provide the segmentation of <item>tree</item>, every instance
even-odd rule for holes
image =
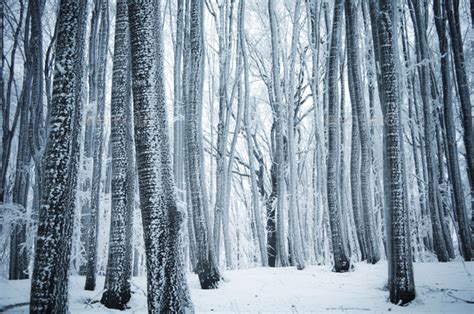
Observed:
[[[409,2],[412,8],[416,42],[417,62],[421,64],[419,71],[420,90],[423,107],[424,131],[424,142],[426,154],[425,156],[426,160],[428,177],[428,190],[430,214],[433,231],[434,248],[439,261],[448,261],[449,259],[445,241],[443,237],[442,228],[442,223],[440,205],[440,197],[438,183],[438,172],[435,148],[436,142],[435,136],[433,106],[433,99],[430,99],[430,76],[428,64],[425,62],[429,57],[428,46],[426,36],[425,22],[422,15],[419,1]]]
[[[91,193],[91,204],[88,228],[87,258],[86,275],[85,290],[94,290],[96,284],[97,250],[97,235],[99,228],[99,213],[102,170],[104,143],[104,125],[105,103],[105,89],[106,69],[108,45],[108,32],[109,26],[108,17],[108,0],[97,0],[95,9],[97,14],[100,12],[100,17],[99,34],[96,54],[89,57],[98,59],[94,63],[95,67],[92,73],[95,76],[94,81],[96,85],[93,89],[95,93],[90,101],[96,101],[97,105],[96,117],[93,136],[93,167]]]
[[[74,163],[73,147],[75,143],[73,135],[78,124],[76,118],[82,116],[81,102],[77,100],[82,96],[79,89],[81,77],[78,71],[82,64],[83,30],[83,26],[86,10],[85,1],[62,0],[59,4],[59,10],[57,22],[57,38],[55,50],[55,71],[53,85],[52,104],[49,115],[49,131],[44,160],[44,176],[42,182],[38,229],[35,250],[35,257],[31,287],[30,312],[67,312],[68,272],[63,270],[69,266],[71,234],[74,213],[74,208],[70,206],[71,178],[74,178],[78,170],[78,163]]]
[[[449,50],[446,26],[446,12],[442,7],[443,0],[435,0],[433,4],[434,18],[439,41],[439,49],[441,56],[441,72],[443,96],[443,103],[445,126],[445,140],[447,148],[447,157],[448,171],[453,190],[453,204],[458,222],[458,226],[461,243],[461,251],[463,256],[466,261],[470,261],[472,257],[471,250],[471,239],[468,228],[467,210],[465,202],[464,194],[459,165],[456,135],[456,131],[454,119],[454,107],[452,103],[451,66],[450,65]]]
[[[135,170],[133,151],[129,149],[133,144],[133,133],[130,70],[130,43],[128,20],[128,8],[125,0],[121,0],[116,2],[115,41],[112,83],[111,121],[112,161],[112,188],[111,221],[109,244],[109,251],[104,292],[101,301],[106,307],[123,310],[131,297],[130,284],[132,261],[132,233],[134,202]]]
[[[262,223],[260,210],[261,206],[256,175],[255,166],[254,145],[251,121],[251,111],[249,95],[250,95],[249,68],[248,56],[246,39],[245,18],[245,0],[241,0],[239,4],[239,13],[238,24],[239,32],[239,46],[241,50],[244,76],[244,126],[246,134],[247,148],[250,172],[250,181],[252,197],[252,209],[253,219],[256,229],[261,261],[262,266],[268,266],[268,261],[265,242],[264,227]]]
[[[384,183],[386,214],[388,271],[389,276],[388,285],[390,293],[390,301],[395,304],[405,304],[415,299],[415,293],[408,213],[406,198],[406,184],[402,134],[401,113],[401,101],[399,97],[398,76],[395,59],[398,55],[397,44],[397,20],[391,0],[379,0],[380,15],[376,16],[376,36],[380,63],[380,74],[379,87],[381,91],[380,99],[384,118],[384,127],[383,131],[384,141]]]
[[[449,26],[449,30],[451,37],[452,54],[454,62],[454,67],[457,86],[461,107],[464,145],[466,150],[466,160],[467,170],[471,191],[471,212],[474,213],[474,134],[472,118],[472,113],[469,84],[466,71],[466,66],[463,48],[462,36],[460,27],[459,6],[459,0],[444,0],[445,8]],[[471,220],[471,242],[474,238],[474,217]],[[471,4],[471,11],[473,6]]]
[[[356,123],[359,135],[361,154],[361,163],[357,172],[360,177],[360,190],[362,202],[362,211],[363,223],[358,226],[364,225],[363,231],[365,234],[362,238],[367,250],[367,262],[375,264],[380,258],[374,220],[372,197],[371,154],[371,142],[364,98],[361,81],[359,45],[358,34],[357,13],[354,1],[345,0],[346,20],[346,36],[348,56],[348,76],[351,93],[350,94],[353,105],[353,114],[357,119]],[[360,191],[354,191],[356,194]]]
[[[339,194],[338,174],[340,170],[338,164],[340,149],[339,144],[340,130],[339,126],[340,120],[340,107],[338,101],[337,81],[338,57],[343,9],[343,0],[337,0],[334,7],[333,22],[329,54],[328,75],[328,113],[329,117],[328,126],[328,152],[327,175],[327,188],[329,217],[334,258],[334,271],[339,272],[344,272],[348,270],[350,266],[350,261],[346,254],[344,247],[344,238],[342,229],[341,212],[340,204],[338,200]]]
[[[202,140],[202,92],[204,59],[203,32],[203,0],[193,1],[188,6],[189,22],[189,33],[190,43],[187,67],[186,86],[185,130],[186,138],[186,174],[189,197],[188,202],[192,209],[192,217],[196,240],[196,254],[197,264],[195,270],[198,275],[202,289],[212,289],[217,288],[221,277],[215,253],[215,245],[212,241],[207,203],[203,187],[205,183],[202,159],[203,153]]]
[[[294,96],[296,93],[295,82],[296,72],[295,68],[297,44],[299,39],[300,29],[299,20],[300,16],[301,0],[296,0],[293,22],[292,38],[290,55],[289,84],[287,99],[288,107],[287,121],[288,151],[288,157],[289,171],[288,176],[289,210],[289,235],[292,246],[292,255],[298,270],[304,269],[305,263],[303,253],[303,246],[301,234],[297,201],[297,177],[298,173],[297,168],[297,158],[295,146],[295,103],[297,100]]]
[[[185,275],[180,231],[185,214],[178,210],[175,197],[175,188],[172,170],[165,97],[163,63],[164,59],[162,41],[161,7],[159,2],[154,0],[133,0],[128,2],[131,48],[131,58],[135,145],[141,211],[146,253],[148,302],[148,312],[192,312],[193,308]]]
[[[272,55],[272,88],[273,94],[271,98],[273,101],[273,107],[275,118],[275,145],[274,150],[276,183],[276,249],[277,259],[282,267],[289,266],[286,244],[284,216],[285,181],[284,168],[285,159],[284,154],[284,141],[283,137],[284,127],[284,114],[283,99],[281,90],[280,69],[280,49],[278,39],[278,27],[276,14],[274,0],[268,0],[268,8],[270,23]]]

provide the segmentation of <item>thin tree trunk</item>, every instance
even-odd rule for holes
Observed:
[[[274,97],[275,124],[275,153],[276,163],[275,167],[276,179],[276,228],[276,254],[281,266],[285,267],[289,265],[286,244],[284,216],[285,181],[284,178],[284,155],[283,126],[284,119],[280,75],[278,32],[278,28],[274,0],[268,0],[268,9],[270,21],[272,54],[272,78]]]
[[[97,12],[100,12],[100,23],[99,30],[96,67],[95,66],[96,84],[95,91],[96,109],[97,107],[93,139],[93,165],[91,195],[91,203],[88,231],[87,258],[85,290],[95,290],[96,283],[97,261],[97,236],[99,229],[99,211],[101,195],[101,186],[104,143],[105,90],[106,70],[107,55],[108,51],[109,18],[108,11],[108,0],[100,0],[97,5]]]
[[[340,130],[339,126],[340,120],[340,106],[338,102],[337,80],[338,58],[338,54],[340,39],[343,10],[343,0],[337,0],[335,4],[329,56],[328,73],[328,114],[329,118],[328,125],[328,153],[327,176],[327,188],[328,202],[329,218],[334,259],[334,271],[339,272],[344,272],[349,270],[350,262],[348,255],[346,257],[343,231],[341,217],[341,209],[338,199],[340,192],[338,182],[338,171],[340,171],[338,164],[340,149],[339,144]]]
[[[456,130],[454,120],[454,113],[455,109],[452,103],[452,94],[450,60],[446,26],[446,12],[443,8],[443,0],[435,0],[433,4],[435,19],[435,24],[439,41],[439,48],[441,56],[441,72],[443,91],[443,100],[445,131],[445,140],[447,148],[447,160],[449,176],[453,191],[453,204],[458,223],[459,237],[461,241],[460,249],[462,255],[466,261],[470,261],[472,257],[471,244],[471,235],[469,234],[467,213],[459,163],[456,136]]]

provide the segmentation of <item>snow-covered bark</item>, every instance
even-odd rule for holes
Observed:
[[[426,61],[429,57],[429,53],[426,38],[425,20],[422,15],[419,1],[410,2],[413,13],[412,15],[415,27],[417,62],[420,63],[419,72],[419,78],[421,98],[423,106],[424,132],[424,142],[426,154],[425,156],[426,160],[428,177],[427,183],[428,187],[429,207],[433,234],[434,248],[439,261],[448,261],[449,259],[445,241],[443,237],[442,224],[440,205],[440,198],[438,182],[438,172],[435,147],[436,143],[434,124],[433,104],[433,100],[430,95],[430,76],[428,65]]]
[[[452,185],[453,195],[453,204],[458,224],[458,230],[461,242],[460,248],[463,256],[466,261],[470,261],[472,257],[471,246],[471,235],[469,234],[467,212],[459,164],[456,137],[456,131],[454,119],[455,113],[454,107],[452,104],[453,97],[452,93],[451,72],[451,67],[447,34],[447,28],[446,24],[447,20],[446,13],[441,4],[441,0],[435,0],[433,5],[435,24],[439,41],[439,49],[441,56],[441,71],[443,98],[443,102],[445,129],[445,140],[447,148],[447,161],[449,177]]]
[[[348,54],[348,68],[349,84],[352,85],[351,102],[353,105],[353,110],[352,114],[357,118],[357,126],[360,139],[360,143],[361,163],[357,172],[360,173],[360,189],[362,204],[362,214],[359,226],[364,225],[363,231],[366,235],[362,238],[366,245],[367,252],[367,262],[374,264],[380,259],[380,257],[374,219],[373,202],[372,191],[371,186],[372,182],[371,169],[371,142],[368,123],[366,106],[362,89],[362,83],[360,67],[360,62],[357,15],[356,6],[353,0],[345,0],[346,18],[346,38]]]
[[[288,256],[286,247],[285,224],[284,214],[285,212],[285,183],[284,162],[285,164],[283,135],[284,129],[284,115],[283,98],[281,89],[280,70],[280,50],[278,37],[278,26],[274,0],[268,0],[268,8],[270,23],[272,55],[272,71],[273,107],[275,118],[275,145],[274,150],[276,182],[276,249],[277,259],[283,267],[288,266]]]
[[[395,13],[394,2],[390,0],[379,0],[379,13],[376,17],[376,31],[377,37],[373,40],[378,40],[380,73],[379,88],[381,92],[380,98],[384,121],[383,135],[384,139],[384,183],[387,237],[388,272],[389,276],[388,285],[390,293],[390,301],[395,304],[405,304],[414,299],[415,293],[408,213],[406,189],[405,167],[404,163],[401,115],[401,104],[397,66],[398,51],[397,42],[397,19]]]
[[[69,265],[74,209],[71,205],[73,180],[78,170],[78,164],[75,160],[74,151],[78,150],[75,135],[79,124],[77,118],[82,117],[81,86],[81,71],[83,55],[83,43],[84,19],[86,10],[85,1],[78,1],[62,0],[59,5],[58,19],[56,23],[57,37],[55,52],[55,71],[53,85],[52,101],[49,116],[48,138],[44,160],[44,175],[42,183],[38,228],[35,249],[35,258],[31,289],[30,311],[35,312],[46,312],[63,313],[67,312],[68,286],[68,274],[67,270]]]
[[[130,284],[132,261],[132,233],[135,187],[135,170],[133,150],[129,148],[133,146],[132,129],[133,131],[131,93],[130,66],[130,42],[128,22],[128,9],[126,0],[118,0],[116,8],[115,35],[112,84],[111,119],[112,168],[112,180],[111,221],[109,243],[109,251],[104,293],[100,302],[107,307],[123,310],[131,297]]]
[[[174,77],[173,88],[173,147],[173,166],[175,181],[177,189],[177,203],[179,207],[185,211],[187,207],[186,192],[186,180],[184,174],[184,116],[183,90],[185,87],[183,83],[183,56],[185,29],[185,0],[177,0],[176,23],[176,38],[174,48],[174,60],[173,73]],[[188,242],[187,246],[192,268],[196,265],[195,254],[195,243],[191,215],[186,218],[186,230]]]
[[[28,265],[27,250],[23,247],[26,241],[26,210],[30,176],[30,164],[31,156],[29,147],[30,145],[28,136],[19,136],[18,141],[16,159],[15,179],[13,184],[12,199],[13,203],[20,205],[22,209],[22,216],[14,226],[10,238],[10,255],[9,280],[28,278],[27,269]],[[19,134],[28,134],[29,121],[30,117],[32,72],[32,51],[28,48],[30,45],[30,34],[31,12],[28,12],[25,23],[24,38],[24,49],[25,53],[24,70],[21,93],[17,104],[20,108],[19,121]]]
[[[170,142],[168,132],[163,65],[164,59],[162,43],[161,4],[154,0],[134,0],[128,2],[131,48],[131,57],[135,145],[141,210],[146,254],[148,311],[152,313],[159,312],[184,312],[193,310],[185,275],[181,237],[180,232],[185,214],[178,210],[175,197],[175,188],[171,162]]]
[[[324,122],[325,118],[324,110],[325,104],[319,100],[319,76],[320,44],[322,33],[320,30],[320,17],[322,10],[321,5],[326,10],[326,4],[322,4],[317,0],[307,1],[308,13],[310,22],[312,71],[311,84],[310,84],[313,95],[314,119],[314,128],[316,144],[314,156],[313,174],[314,196],[314,207],[313,223],[315,243],[314,247],[315,257],[318,262],[323,262],[324,258],[324,245],[325,241],[324,236],[327,214],[326,169],[326,147]]]
[[[95,90],[94,98],[96,101],[96,116],[93,134],[93,163],[90,210],[88,229],[87,258],[85,290],[94,290],[96,285],[97,251],[97,239],[99,228],[99,209],[100,203],[103,156],[104,148],[104,125],[105,103],[105,90],[106,68],[108,48],[109,20],[108,7],[108,0],[101,0],[96,2],[96,10],[100,13],[100,17],[97,49],[96,53],[95,68],[92,73],[96,76],[95,79],[96,86],[91,90]]]
[[[304,269],[305,263],[303,253],[303,247],[297,203],[298,192],[297,187],[297,179],[298,173],[297,164],[295,132],[295,102],[298,100],[293,96],[297,93],[295,89],[296,71],[295,67],[296,61],[296,53],[300,32],[300,20],[301,0],[296,0],[293,21],[292,40],[290,54],[289,79],[289,83],[287,95],[288,111],[287,117],[288,157],[288,188],[289,200],[288,204],[289,220],[289,235],[292,246],[293,259],[298,269]]]
[[[251,113],[252,113],[249,95],[250,95],[250,83],[249,79],[250,73],[246,39],[245,16],[245,1],[240,1],[239,6],[239,16],[238,20],[239,26],[239,45],[241,50],[243,67],[244,91],[243,102],[244,100],[244,126],[246,135],[247,149],[249,162],[250,176],[250,182],[252,197],[252,208],[253,220],[255,224],[257,238],[262,266],[268,266],[268,261],[265,240],[265,231],[262,223],[261,206],[261,200],[259,195],[257,177],[255,166],[255,158],[254,153],[255,151],[253,137]]]
[[[334,7],[333,23],[329,55],[328,76],[328,151],[327,174],[327,187],[329,218],[334,259],[334,270],[338,272],[348,271],[350,264],[349,258],[346,254],[341,216],[341,211],[339,199],[341,191],[338,182],[339,170],[340,138],[340,105],[338,101],[337,73],[338,67],[338,58],[343,10],[343,0],[337,0]]]
[[[194,233],[195,231],[197,263],[195,270],[197,272],[202,289],[212,289],[217,287],[221,278],[214,250],[214,245],[209,226],[209,216],[205,196],[201,185],[205,185],[205,179],[201,167],[203,167],[202,160],[203,151],[199,141],[202,137],[201,121],[202,117],[202,90],[204,63],[203,28],[203,0],[192,1],[188,8],[190,16],[189,35],[190,41],[188,71],[186,86],[187,101],[185,111],[186,165],[185,171],[187,179],[189,196],[188,200],[192,210]]]
[[[459,14],[459,0],[444,0],[445,8],[449,24],[449,32],[451,36],[451,44],[454,63],[454,67],[458,93],[461,106],[464,145],[466,150],[466,160],[467,170],[471,191],[471,239],[474,243],[474,134],[471,103],[469,82],[467,76],[466,62],[464,56],[460,17]]]

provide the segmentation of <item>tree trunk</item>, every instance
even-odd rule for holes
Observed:
[[[268,7],[270,22],[272,54],[272,75],[274,107],[276,124],[275,127],[275,153],[274,157],[276,161],[275,169],[276,177],[276,254],[281,266],[285,267],[289,265],[286,244],[284,210],[285,189],[284,162],[284,152],[283,129],[284,116],[282,98],[280,75],[278,31],[277,19],[273,0],[268,0]]]
[[[188,182],[188,193],[190,193],[189,202],[192,208],[193,224],[196,240],[196,255],[197,261],[196,270],[202,289],[212,289],[217,288],[221,277],[218,267],[214,247],[218,243],[213,243],[210,230],[209,217],[207,210],[207,202],[202,187],[205,183],[205,179],[201,170],[203,166],[202,161],[203,149],[199,142],[202,137],[201,119],[202,117],[202,88],[204,68],[203,25],[203,0],[191,1],[188,8],[190,16],[189,35],[190,41],[189,62],[187,65],[189,74],[187,80],[187,99],[185,112],[186,158],[186,175]]]
[[[397,20],[391,0],[380,0],[380,15],[376,16],[377,36],[374,40],[378,40],[380,67],[380,74],[379,87],[382,94],[380,95],[383,115],[384,115],[384,185],[386,210],[387,246],[389,273],[389,280],[388,285],[390,293],[390,301],[394,304],[405,304],[413,300],[415,296],[409,222],[405,184],[403,147],[401,115],[401,102],[399,96],[398,74],[396,70],[396,56],[398,56],[397,37]]]
[[[471,198],[471,239],[472,243],[471,249],[474,250],[474,135],[472,119],[472,112],[469,83],[467,78],[465,58],[464,57],[462,36],[460,27],[459,6],[459,0],[445,0],[445,7],[449,24],[449,28],[451,39],[452,52],[454,63],[456,79],[462,115],[463,136],[466,153],[466,160],[467,170],[471,191],[470,200]],[[471,256],[472,259],[472,251]]]
[[[338,101],[337,72],[338,66],[338,53],[341,34],[341,27],[343,11],[343,0],[337,0],[335,4],[329,56],[328,75],[328,114],[329,118],[328,125],[328,144],[327,187],[329,218],[333,253],[334,257],[334,272],[344,272],[349,270],[350,265],[350,261],[344,250],[344,238],[341,217],[341,211],[340,204],[338,200],[340,193],[338,182],[338,177],[340,169],[339,165],[340,141],[340,107]]]
[[[100,21],[96,64],[95,71],[96,78],[95,97],[97,110],[93,138],[93,169],[92,176],[90,216],[88,230],[87,258],[86,275],[85,290],[94,290],[96,285],[97,259],[97,236],[99,228],[99,210],[101,195],[101,187],[104,141],[105,88],[106,72],[106,67],[108,48],[108,36],[109,32],[108,13],[108,0],[101,0],[96,3],[96,9],[100,14]]]
[[[76,118],[82,117],[81,97],[80,83],[81,77],[77,70],[82,66],[83,26],[86,9],[86,1],[78,1],[62,0],[59,5],[59,10],[57,23],[57,35],[55,65],[55,72],[53,84],[52,105],[49,116],[49,130],[44,162],[44,176],[42,182],[41,197],[34,266],[31,289],[30,312],[46,312],[67,313],[68,272],[64,271],[69,265],[71,235],[74,211],[70,204],[71,182],[78,170],[78,163],[74,162],[74,147],[76,142],[73,136],[78,125]]]
[[[132,264],[132,232],[135,188],[135,169],[133,151],[129,148],[133,146],[133,133],[130,70],[130,43],[128,20],[128,9],[126,0],[118,0],[116,8],[115,37],[112,84],[111,120],[112,171],[111,220],[109,243],[109,251],[105,283],[105,291],[102,296],[101,303],[107,307],[121,310],[125,309],[127,303],[131,298],[130,283]]]
[[[164,83],[164,59],[162,43],[163,39],[160,2],[153,0],[134,0],[128,2],[131,48],[131,57],[135,145],[141,210],[146,254],[148,311],[152,313],[175,311],[180,312],[193,311],[185,275],[180,230],[185,214],[179,211],[176,204],[174,179],[172,171],[167,119]]]
[[[435,19],[435,24],[439,41],[439,48],[441,56],[441,72],[443,91],[443,102],[445,126],[445,140],[447,148],[447,160],[449,177],[452,185],[453,195],[453,204],[458,224],[459,237],[461,241],[460,249],[462,255],[466,261],[470,261],[472,257],[471,244],[471,235],[469,234],[467,213],[459,163],[456,136],[456,129],[454,119],[455,109],[452,103],[452,96],[451,75],[448,40],[446,34],[446,12],[443,8],[442,4],[442,0],[435,0],[433,4]]]
[[[361,183],[360,188],[362,203],[362,211],[363,223],[365,226],[365,237],[367,248],[367,261],[373,264],[377,263],[380,258],[375,226],[372,198],[372,190],[371,186],[372,182],[371,169],[371,141],[365,103],[361,83],[362,82],[359,62],[360,62],[357,18],[356,7],[354,2],[350,0],[345,0],[346,16],[346,35],[348,55],[349,79],[349,84],[352,85],[353,92],[351,97],[351,101],[355,110],[352,114],[357,116],[357,127],[359,128],[361,151],[361,162],[359,170]]]

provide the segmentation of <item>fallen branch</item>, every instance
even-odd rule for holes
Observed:
[[[10,310],[17,307],[21,307],[24,306],[29,305],[29,302],[21,302],[23,303],[18,303],[4,306],[0,307],[0,312],[7,312],[5,311]]]
[[[454,296],[450,290],[448,293],[447,291],[447,295],[459,301],[462,301],[469,304],[474,304],[474,301],[468,300],[467,300]]]

